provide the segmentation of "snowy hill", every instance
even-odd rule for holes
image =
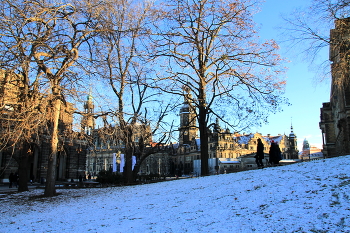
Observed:
[[[34,195],[42,194],[43,190],[35,190],[24,193],[0,196],[1,207],[0,222],[0,232],[164,232],[350,232],[350,155],[336,158],[243,172],[198,178],[182,179],[174,181],[135,186],[95,189],[59,190],[62,194],[56,197],[47,199],[30,198]]]

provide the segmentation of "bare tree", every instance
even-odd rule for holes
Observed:
[[[46,120],[49,122],[47,132],[51,138],[51,153],[49,157],[49,161],[45,191],[45,196],[51,196],[55,195],[55,187],[56,169],[59,135],[59,123],[60,115],[63,111],[62,104],[66,103],[65,94],[64,83],[71,79],[76,79],[77,76],[73,66],[77,61],[79,57],[79,51],[98,28],[92,19],[94,5],[92,1],[84,3],[80,1],[70,3],[61,3],[53,1],[47,1],[35,0],[23,1],[19,0],[13,1],[4,0],[2,4],[4,8],[3,14],[7,17],[2,28],[3,32],[2,37],[3,46],[8,49],[4,52],[10,64],[1,63],[1,66],[8,68],[12,65],[14,70],[20,68],[22,76],[26,79],[41,80],[35,84],[45,87],[40,90],[46,90],[45,97],[48,101],[45,112],[47,110]],[[7,28],[6,22],[11,25]]]
[[[301,49],[305,59],[312,66],[316,66],[318,71],[317,74],[318,82],[330,78],[330,61],[326,59],[320,60],[319,57],[321,51],[331,46],[336,49],[344,46],[345,41],[335,40],[332,41],[330,37],[330,31],[334,26],[336,21],[347,18],[349,17],[350,7],[350,2],[346,0],[313,0],[308,7],[296,10],[289,16],[284,16],[283,18],[285,22],[283,27],[280,27],[285,30],[282,35],[291,46],[291,52],[296,48]],[[347,80],[338,80],[342,82]],[[300,50],[298,50],[298,54],[300,54]],[[334,59],[330,57],[330,60]]]
[[[33,144],[37,142],[43,127],[45,112],[45,108],[41,108],[45,105],[45,100],[32,88],[25,81],[24,77],[11,71],[6,72],[2,70],[0,73],[0,83],[1,87],[0,94],[0,128],[1,130],[0,151],[8,154],[12,154],[12,158],[16,160],[18,164],[19,182],[18,191],[28,191],[27,180],[27,168],[29,156],[32,156]]]
[[[0,84],[0,97],[1,101],[0,105],[1,117],[1,140],[0,151],[12,151],[13,157],[17,162],[19,166],[19,191],[28,191],[27,180],[27,170],[28,158],[32,152],[32,147],[38,140],[46,121],[46,107],[47,101],[41,91],[43,91],[39,77],[37,68],[32,66],[33,57],[31,40],[32,32],[28,26],[28,22],[21,20],[18,14],[20,12],[25,12],[30,8],[25,4],[20,2],[8,1],[1,2],[0,19],[0,46],[1,50],[0,67]]]
[[[257,37],[257,33],[254,27],[253,14],[256,10],[257,1],[241,0],[191,0],[187,1],[169,0],[161,4],[157,10],[158,20],[155,25],[157,31],[153,37],[155,50],[152,54],[158,59],[159,69],[164,70],[155,81],[155,86],[165,92],[189,98],[195,110],[199,128],[201,145],[201,175],[207,175],[209,171],[208,166],[208,125],[211,117],[217,117],[233,128],[245,128],[265,121],[269,112],[278,110],[280,105],[285,100],[281,97],[285,84],[283,73],[284,69],[281,65],[282,60],[277,53],[278,45],[273,41],[260,42]]]
[[[152,150],[147,150],[145,145],[150,145],[155,130],[159,129],[160,123],[166,114],[170,105],[166,105],[163,109],[161,102],[155,102],[158,97],[158,93],[145,85],[148,81],[149,73],[151,72],[150,65],[146,60],[147,39],[149,32],[147,28],[151,15],[152,2],[146,1],[117,0],[104,1],[104,8],[100,8],[99,19],[100,24],[104,26],[103,31],[95,42],[94,46],[96,50],[94,64],[97,73],[109,86],[114,96],[109,97],[115,100],[116,105],[111,102],[108,110],[110,117],[114,122],[115,136],[117,140],[122,142],[124,148],[123,151],[125,155],[125,164],[123,172],[126,184],[133,182],[142,161],[150,154]],[[132,168],[132,156],[137,156],[137,162],[133,172]],[[156,122],[150,122],[151,114],[157,113]]]

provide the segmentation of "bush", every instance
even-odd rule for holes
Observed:
[[[120,184],[122,181],[122,175],[115,173],[111,172],[113,171],[109,171],[101,170],[97,176],[97,177],[96,181],[102,184]]]

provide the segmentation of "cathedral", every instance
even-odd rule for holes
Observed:
[[[330,30],[330,55],[329,59],[331,62],[331,73],[332,77],[331,86],[330,101],[323,104],[321,110],[320,121],[319,125],[323,136],[323,153],[325,157],[332,157],[342,155],[350,154],[350,91],[349,68],[349,50],[350,18],[346,18],[344,19],[339,19],[335,21],[335,29]]]

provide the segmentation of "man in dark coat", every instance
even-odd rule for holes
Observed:
[[[264,146],[260,138],[258,138],[257,143],[257,152],[255,156],[256,160],[256,165],[257,163],[258,168],[262,168],[264,167],[263,164],[262,159],[264,159]]]

